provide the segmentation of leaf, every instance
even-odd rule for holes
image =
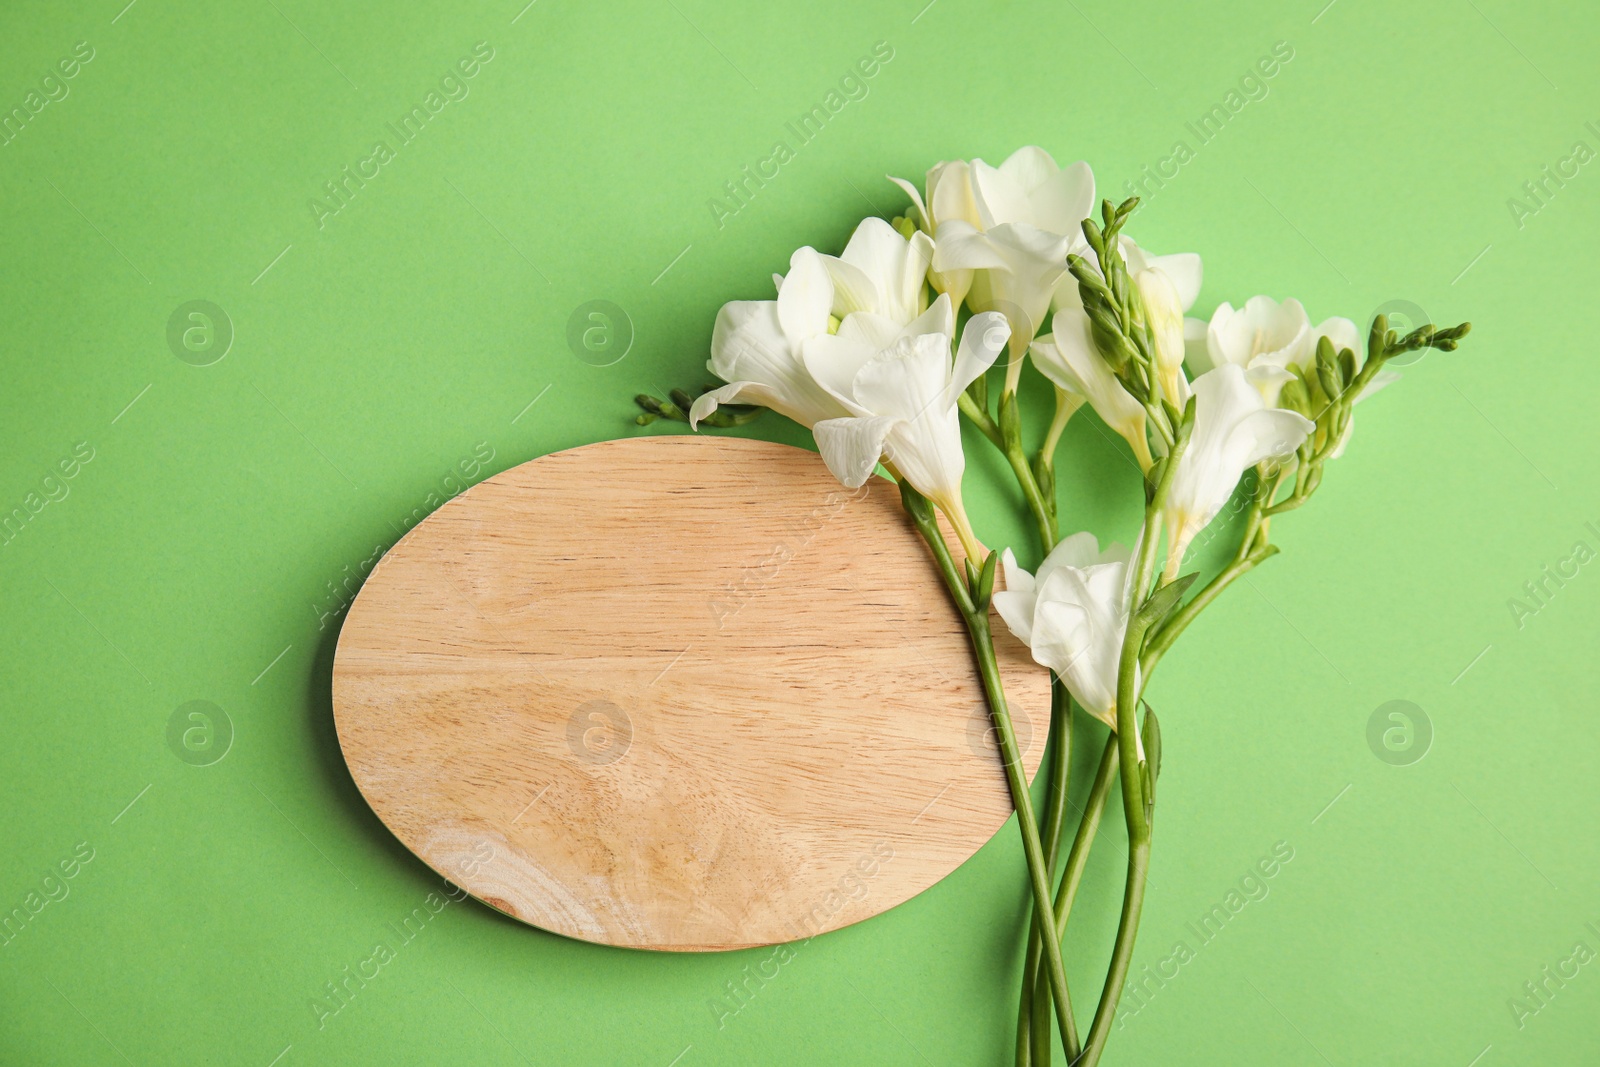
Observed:
[[[1191,572],[1161,587],[1151,594],[1139,610],[1138,619],[1147,631],[1154,629],[1162,623],[1180,603],[1183,595],[1198,577],[1198,572]]]
[[[980,609],[987,609],[993,594],[999,553],[991,550],[985,559],[978,577],[974,594],[974,599]]]
[[[1152,769],[1152,779],[1158,778],[1161,770],[1162,751],[1159,722],[1153,709],[1146,701],[1144,719],[1141,729],[1141,736],[1147,761]]]

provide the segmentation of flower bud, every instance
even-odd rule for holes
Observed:
[[[1305,417],[1311,417],[1312,410],[1310,395],[1303,380],[1298,377],[1284,384],[1279,397],[1279,407],[1293,411]]]
[[[1158,375],[1166,399],[1176,405],[1187,399],[1187,390],[1178,382],[1185,353],[1183,308],[1181,299],[1170,278],[1160,268],[1149,268],[1138,272],[1134,279],[1154,349]]]

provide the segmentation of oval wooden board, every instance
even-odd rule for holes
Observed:
[[[660,950],[719,950],[789,942],[880,914],[947,876],[997,831],[1012,810],[962,625],[890,482],[875,478],[859,491],[843,490],[813,452],[774,443],[702,436],[666,436],[604,442],[542,457],[486,480],[437,510],[384,556],[353,603],[339,638],[332,680],[339,741],[359,789],[388,828],[435,870],[493,907],[543,929],[594,942]],[[1000,654],[1030,777],[1037,771],[1049,725],[1048,676],[995,618]]]

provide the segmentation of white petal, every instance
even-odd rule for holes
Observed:
[[[1000,352],[1004,350],[1011,332],[1004,315],[994,312],[987,312],[971,317],[964,328],[945,397],[947,405],[953,406],[958,402],[960,394],[975,380],[993,366]]]
[[[1008,261],[995,246],[994,242],[972,224],[959,220],[940,222],[936,235],[932,267],[940,272],[958,269],[1006,269]]]
[[[854,385],[857,374],[878,355],[882,347],[842,333],[838,335],[824,334],[808,339],[802,347],[804,370],[814,382],[840,405],[839,413],[869,414],[855,404]],[[862,319],[859,313],[850,320]]]
[[[1239,473],[1260,462],[1270,459],[1282,460],[1293,454],[1315,427],[1310,421],[1292,411],[1274,408],[1254,412],[1244,417],[1234,429],[1229,444],[1234,456],[1243,460]]]
[[[863,485],[878,463],[883,451],[884,442],[897,420],[887,417],[849,417],[820,421],[812,428],[821,456],[831,472],[849,489]]]
[[[840,319],[856,312],[877,312],[882,310],[885,302],[878,282],[869,272],[856,265],[843,260],[825,256],[820,258],[828,274],[833,287],[831,314]]]
[[[1185,362],[1190,369],[1192,375],[1196,377],[1212,369],[1215,365],[1212,360],[1207,339],[1208,331],[1208,323],[1202,319],[1190,317],[1184,321]]]
[[[1183,308],[1186,312],[1194,305],[1202,286],[1203,272],[1201,257],[1195,253],[1178,253],[1169,255],[1149,257],[1148,264],[1165,272],[1179,293]]]
[[[852,387],[853,398],[865,409],[876,415],[893,416],[899,420],[910,421],[941,405],[951,373],[948,338],[939,334],[902,339],[895,347],[874,357],[857,372]]]
[[[1026,645],[1032,645],[1032,620],[1034,612],[1035,600],[1032,594],[1008,590],[1000,590],[993,593],[992,604],[1006,624],[1010,632],[1020,641]]]
[[[1032,190],[1030,197],[1033,205],[1035,225],[1048,231],[1077,238],[1081,234],[1082,221],[1092,213],[1095,201],[1095,183],[1091,168],[1086,162],[1078,161],[1052,174]]]
[[[827,322],[833,305],[833,284],[819,254],[808,246],[795,251],[791,259],[791,270],[784,280],[777,301],[777,312],[782,329],[792,345],[798,345],[806,338],[827,332]]]
[[[971,177],[974,199],[982,229],[987,230],[1005,223],[1034,223],[1032,206],[1026,190],[1016,177],[990,165],[978,158],[971,161]]]
[[[970,163],[958,160],[939,163],[928,170],[926,177],[927,205],[932,214],[935,226],[946,220],[960,220],[975,225],[980,225],[980,217],[973,192]]]
[[[916,295],[911,283],[920,288],[931,258],[932,244],[928,237],[920,233],[909,242],[882,219],[870,216],[859,224],[839,260],[856,268],[874,283],[877,299],[872,305],[863,304],[851,310],[875,310],[907,323],[919,309],[915,307]]]
[[[1032,595],[1035,589],[1034,576],[1019,565],[1010,549],[1006,547],[1002,551],[1000,562],[1004,589],[1018,593]]]
[[[845,414],[845,408],[815,381],[779,329],[775,302],[732,302],[723,307],[713,329],[711,370],[726,381],[760,385],[764,392],[752,402],[763,404],[807,427],[816,421]]]
[[[742,381],[730,383],[704,393],[694,401],[689,414],[689,421],[692,429],[697,429],[698,423],[713,412],[723,403],[739,403],[769,406],[775,398],[770,388],[755,382]]]
[[[1294,412],[1268,408],[1260,392],[1250,383],[1244,370],[1229,362],[1199,377],[1193,386],[1196,403],[1196,421],[1189,444],[1180,461],[1169,487],[1166,512],[1170,524],[1173,553],[1181,556],[1190,538],[1212,520],[1231,495],[1245,469],[1262,460],[1292,453],[1315,426]]]
[[[903,336],[913,336],[936,333],[951,337],[955,334],[955,317],[951,296],[942,292],[918,318],[912,321],[903,332]]]
[[[854,394],[861,407],[875,415],[892,416],[897,420],[887,441],[884,455],[914,487],[934,501],[946,500],[958,493],[964,467],[959,418],[953,400],[944,402],[951,372],[948,338],[942,335],[924,335],[903,340],[861,369],[854,384]]]
[[[890,346],[898,337],[910,332],[889,316],[869,311],[859,311],[843,317],[835,336],[844,340],[863,344],[869,347],[874,353]]]
[[[1081,569],[1099,562],[1099,551],[1097,539],[1092,532],[1082,531],[1061,540],[1041,564],[1035,576],[1035,581],[1041,583],[1058,567],[1067,566]]]
[[[1052,333],[1035,341],[1034,365],[1055,384],[1084,396],[1106,424],[1125,437],[1137,452],[1144,437],[1145,415],[1143,407],[1129,394],[1099,354],[1095,346],[1087,313],[1081,308],[1062,308],[1052,320]]]
[[[997,169],[1012,179],[1025,191],[1030,192],[1041,185],[1061,169],[1047,151],[1037,146],[1025,146],[1013,152]]]
[[[789,359],[790,347],[779,322],[776,301],[733,301],[722,305],[714,324],[709,369],[725,380],[732,380],[737,376],[733,367],[740,356],[751,350],[758,350],[763,361]]]
[[[922,196],[915,186],[906,180],[889,175],[887,179],[894,183],[907,193],[917,211],[919,224],[924,231],[931,231],[934,221],[930,216]]]

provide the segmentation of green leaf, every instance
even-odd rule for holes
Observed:
[[[1147,630],[1154,629],[1178,606],[1184,594],[1198,576],[1198,572],[1191,572],[1159,588],[1151,594],[1139,611],[1137,617]]]
[[[969,385],[966,391],[980,410],[987,414],[988,410],[988,381],[986,375],[980,373]]]
[[[1046,504],[1053,509],[1056,495],[1055,486],[1054,466],[1047,462],[1045,457],[1041,454],[1034,457],[1030,464],[1035,481]]]
[[[1004,442],[1009,446],[1020,445],[1021,435],[1021,417],[1016,394],[1011,392],[1002,392],[999,404],[998,422]]]
[[[935,521],[931,503],[907,481],[901,480],[900,487],[903,505],[908,513],[918,525],[925,526]]]
[[[976,583],[974,594],[975,601],[981,610],[986,610],[992,598],[994,588],[997,564],[999,557],[999,552],[991,551],[986,558],[983,564]]]
[[[1146,475],[1144,484],[1146,505],[1152,503],[1162,479],[1168,462],[1168,456],[1162,456],[1154,461],[1152,467]]]
[[[1159,722],[1155,713],[1148,703],[1144,703],[1145,715],[1141,730],[1141,736],[1147,761],[1152,769],[1152,779],[1158,778],[1161,771],[1162,752]]]

